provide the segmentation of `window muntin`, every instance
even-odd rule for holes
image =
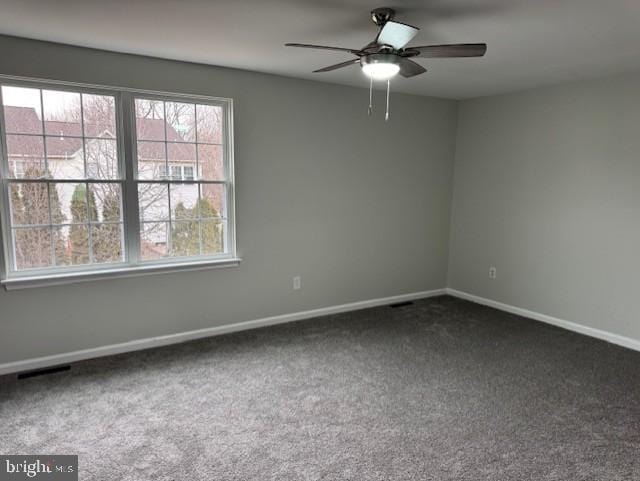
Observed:
[[[5,276],[18,278],[79,271],[83,272],[125,267],[132,268],[141,263],[171,265],[185,258],[193,262],[235,258],[233,227],[232,149],[230,143],[231,101],[166,95],[149,97],[125,90],[70,86],[55,83],[6,80],[0,76],[0,131],[2,139],[2,221],[5,258]],[[149,108],[145,118],[138,110],[139,105]],[[131,132],[126,137],[123,130],[131,125]],[[132,118],[130,124],[121,119]]]
[[[139,209],[144,214],[140,220],[140,252],[142,261],[198,256],[209,256],[228,252],[227,245],[228,216],[227,207],[229,186],[224,147],[224,109],[220,106],[205,104],[197,102],[178,102],[157,98],[134,97],[136,123],[136,163]]]

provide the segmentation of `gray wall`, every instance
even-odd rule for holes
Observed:
[[[453,156],[455,144],[456,102],[392,93],[392,120],[386,125],[382,117],[383,92],[376,92],[377,109],[372,119],[366,116],[367,90],[227,69],[82,49],[0,36],[0,73],[147,89],[230,97],[235,101],[236,176],[237,186],[237,235],[242,264],[236,268],[166,274],[6,292],[0,290],[0,363],[219,325],[350,302],[444,287],[446,280]],[[292,275],[302,275],[302,291],[291,290]]]
[[[618,77],[461,102],[456,153],[449,287],[473,294],[640,340],[640,305],[638,301],[640,268],[640,74]],[[497,280],[488,279],[488,268],[497,267]]]

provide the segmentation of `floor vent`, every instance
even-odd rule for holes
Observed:
[[[30,371],[17,374],[17,378],[20,380],[29,378],[33,377],[47,375],[62,372],[70,370],[70,365],[64,365],[62,366],[58,366]]]
[[[415,303],[411,301],[406,301],[404,302],[400,302],[388,305],[392,308],[398,308],[412,305]]]

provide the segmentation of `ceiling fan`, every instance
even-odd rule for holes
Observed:
[[[371,17],[373,21],[380,29],[375,39],[360,49],[356,49],[296,43],[286,43],[285,46],[347,52],[353,54],[356,58],[316,70],[313,73],[327,72],[354,65],[359,64],[362,70],[370,79],[370,90],[369,115],[371,112],[372,88],[374,80],[387,80],[387,109],[385,120],[389,118],[389,91],[390,79],[399,73],[403,77],[408,78],[425,73],[426,69],[410,58],[446,58],[481,57],[485,55],[487,48],[486,44],[481,43],[421,46],[406,46],[419,31],[417,27],[394,21],[396,11],[387,7],[380,7],[371,11]]]

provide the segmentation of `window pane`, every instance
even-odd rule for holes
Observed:
[[[141,99],[135,99],[136,121],[136,135],[138,140],[154,140],[165,141],[164,105],[162,101],[157,101]]]
[[[171,255],[175,257],[191,256],[198,255],[200,250],[199,226],[197,221],[182,221],[178,222],[173,222],[171,226]]]
[[[226,213],[224,208],[225,202],[225,186],[220,184],[201,184],[201,218],[226,217]]]
[[[91,225],[91,230],[93,253],[93,259],[95,263],[121,262],[123,259],[123,249],[122,224],[98,224],[96,225]]]
[[[161,221],[169,220],[168,186],[164,184],[158,184],[140,183],[138,186],[138,197],[140,216],[143,221]]]
[[[60,266],[81,265],[90,263],[89,247],[88,228],[86,225],[78,225],[55,227],[52,229],[55,245],[55,263]]]
[[[49,267],[52,263],[50,228],[20,228],[13,230],[14,238],[14,250],[16,266],[18,270],[33,268]]]
[[[214,143],[218,144],[222,144],[223,107],[197,104],[196,108],[197,112],[197,132],[198,142]]]
[[[225,176],[223,158],[223,150],[222,146],[216,145],[204,145],[198,144],[198,160],[199,164],[200,178],[204,180],[224,180]]]
[[[84,167],[84,152],[82,139],[78,138],[62,137],[46,137],[46,146],[48,167],[51,177],[58,179],[81,179],[85,178]]]
[[[184,141],[189,142],[194,142],[196,133],[195,122],[195,105],[191,104],[175,102],[167,102],[165,106],[167,138],[167,141],[180,142]]]
[[[155,223],[143,223],[141,227],[141,256],[143,260],[152,260],[164,257],[168,255],[168,223],[164,222],[159,222]]]
[[[175,164],[195,166],[196,160],[196,149],[195,144],[179,143],[168,143],[167,145],[168,159],[170,164]]]
[[[138,176],[139,179],[154,179],[156,180],[164,178],[166,165],[166,144],[159,142],[137,142]]]
[[[192,219],[198,218],[198,186],[195,184],[170,184],[170,192],[171,218],[179,220]]]
[[[101,179],[119,179],[118,168],[117,141],[111,139],[90,139],[85,142],[85,153],[87,161],[87,171],[86,175],[88,178]]]
[[[182,179],[182,166],[177,166],[173,165],[175,166],[170,166],[170,170],[169,171],[171,180],[181,181]]]
[[[62,137],[67,136],[82,136],[81,108],[80,93],[46,90],[42,90],[45,125],[45,133],[49,135],[53,135]]]
[[[73,223],[79,223],[86,222],[87,218],[86,187],[84,183],[52,183],[50,186],[50,203],[52,211],[52,224]]]
[[[89,189],[88,204],[91,222],[122,222],[122,217],[121,209],[122,201],[121,188],[120,184],[114,183],[89,183]]]
[[[42,182],[31,182],[27,183],[11,183],[9,188],[11,219],[13,225],[36,225],[49,224],[49,204],[47,183]]]
[[[6,135],[7,147],[7,152],[9,164],[20,162],[24,165],[24,177],[29,178],[38,178],[45,177],[44,145],[42,137],[22,135]]]
[[[224,225],[222,221],[216,220],[203,220],[201,223],[202,247],[202,255],[211,255],[225,252],[224,251],[223,232]]]
[[[42,119],[40,89],[37,89],[2,86],[2,98],[4,106],[4,112],[5,128],[7,133],[19,133],[42,134]]]
[[[84,135],[88,137],[106,137],[114,138],[117,136],[115,107],[115,98],[111,96],[107,96],[86,94],[82,94],[83,111],[84,121]]]

